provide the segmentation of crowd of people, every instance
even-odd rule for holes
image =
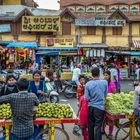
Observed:
[[[82,62],[81,64],[78,64],[73,68],[72,73],[73,73],[72,80],[76,82],[77,86],[77,104],[78,108],[77,116],[79,119],[78,125],[80,125],[82,129],[82,133],[85,140],[102,140],[102,133],[104,133],[102,126],[104,120],[105,108],[104,104],[105,98],[108,94],[115,94],[120,93],[120,76],[119,69],[114,65],[107,69],[102,68],[102,67],[94,62],[91,68],[91,72],[87,76],[83,75],[90,69]],[[58,65],[55,70],[56,78],[54,75],[54,71],[50,69],[46,72],[47,71],[42,71],[37,70],[33,71],[33,78],[30,82],[25,78],[21,78],[17,79],[12,73],[8,74],[6,78],[6,84],[2,88],[0,94],[0,104],[5,103],[10,103],[11,105],[13,121],[13,127],[11,132],[11,136],[12,140],[32,140],[33,130],[34,126],[33,126],[34,106],[37,106],[41,102],[47,101],[47,97],[50,95],[47,88],[46,81],[51,81],[56,80],[58,87],[62,88],[60,77],[62,70],[60,66]],[[137,110],[139,103],[139,99],[140,91],[139,86],[135,91],[134,110]],[[110,125],[109,130],[109,136],[112,137],[113,129]],[[43,129],[43,126],[40,126],[40,129]],[[88,81],[87,79],[88,76]]]

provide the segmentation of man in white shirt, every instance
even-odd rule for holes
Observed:
[[[73,72],[72,81],[75,81],[78,86],[79,84],[79,77],[81,73],[81,68],[80,70],[81,66],[79,63],[76,68],[74,68]]]

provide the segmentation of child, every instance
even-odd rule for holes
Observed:
[[[6,78],[6,85],[2,88],[0,96],[12,94],[10,93],[18,93],[18,89],[16,83],[17,82],[15,76],[13,74],[9,74]]]
[[[83,134],[84,140],[89,140],[88,131],[88,102],[84,100],[84,92],[83,88],[81,88],[81,94],[78,94],[79,105],[79,109],[77,115],[77,117],[78,115],[80,119],[79,123],[82,128],[82,132]],[[79,79],[81,86],[81,87],[84,87],[85,81],[85,77],[81,76]],[[79,88],[80,90],[80,87]]]
[[[86,80],[84,75],[80,75],[79,77],[79,81],[80,83],[78,87],[77,88],[77,98],[79,102],[80,98],[80,97],[84,95],[84,91],[85,83]]]

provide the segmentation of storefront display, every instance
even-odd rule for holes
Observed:
[[[10,43],[5,47],[7,48],[6,51],[6,68],[8,69],[12,68],[25,69],[29,69],[27,68],[31,67],[31,62],[32,64],[35,60],[35,49],[33,49],[37,47],[36,43],[26,42],[27,43],[23,42],[15,42],[17,43],[13,42],[15,43]]]

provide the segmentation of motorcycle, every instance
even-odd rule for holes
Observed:
[[[69,99],[70,98],[76,97],[77,91],[76,93],[77,88],[77,84],[73,81],[66,81],[65,82],[64,81],[65,87],[63,92],[65,97]]]
[[[53,86],[53,82],[51,82],[48,80],[47,82],[46,80],[46,84],[49,94],[49,99],[51,103],[58,103],[59,101],[59,94],[54,90]]]

